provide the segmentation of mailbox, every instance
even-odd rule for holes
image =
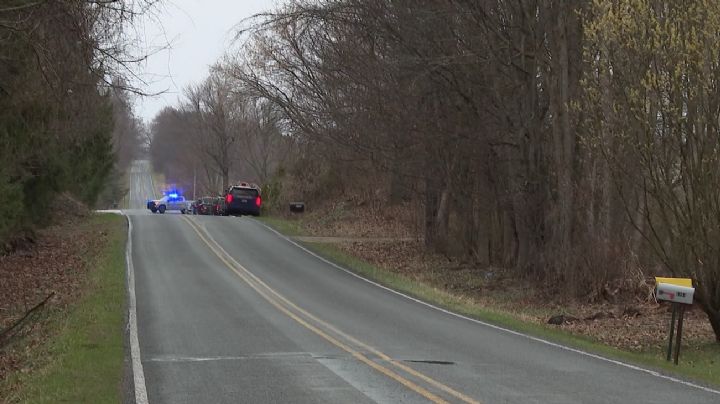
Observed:
[[[684,314],[686,305],[691,305],[693,302],[694,289],[692,286],[692,280],[687,278],[670,278],[656,277],[656,299],[663,300],[672,302],[672,315],[670,324],[669,339],[667,353],[667,361],[671,360],[673,340],[676,321],[676,316],[678,317],[677,326],[677,336],[674,360],[676,366],[679,362],[679,355],[681,344]]]
[[[657,299],[662,300],[685,304],[692,304],[693,302],[694,288],[667,283],[657,283],[656,290],[656,295]]]
[[[305,210],[305,203],[303,202],[291,202],[289,206],[291,212],[296,213],[303,213]]]

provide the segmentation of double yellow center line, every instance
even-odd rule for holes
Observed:
[[[381,361],[389,364],[398,369],[463,402],[471,404],[480,404],[480,402],[471,398],[385,354],[377,349],[347,334],[296,305],[273,289],[230,256],[212,237],[209,233],[199,226],[193,219],[183,216],[184,220],[188,223],[198,236],[223,263],[268,302],[299,324],[311,331],[325,340],[346,352],[359,361],[369,366],[384,375],[394,380],[434,403],[449,403],[444,398],[393,370],[371,359],[352,346],[352,344],[378,357]]]

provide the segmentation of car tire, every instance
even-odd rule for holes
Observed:
[[[166,210],[166,206],[164,205],[160,205],[158,208],[158,210],[160,214],[164,214]]]
[[[152,213],[157,213],[157,208],[154,208],[154,207],[150,209]]]

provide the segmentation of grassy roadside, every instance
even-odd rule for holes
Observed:
[[[32,372],[11,374],[6,383],[14,386],[7,402],[38,403],[70,402],[75,403],[119,403],[121,399],[120,385],[122,376],[124,355],[123,346],[123,333],[125,301],[125,262],[126,220],[121,215],[95,215],[89,219],[93,225],[100,225],[107,234],[107,243],[91,257],[85,257],[89,269],[78,299],[64,308],[55,308],[45,313],[50,335],[43,345],[34,347],[28,359],[32,364]]]
[[[256,218],[262,222],[270,226],[281,233],[287,236],[298,236],[302,234],[302,230],[301,225],[298,221],[293,221],[274,217],[270,216],[260,216]]]
[[[588,337],[576,335],[547,325],[524,321],[519,314],[503,311],[480,305],[470,299],[457,296],[422,282],[370,264],[348,254],[332,244],[320,243],[302,243],[305,247],[326,258],[348,269],[393,289],[413,296],[425,301],[464,315],[561,344],[611,358],[652,368],[663,373],[691,379],[715,386],[720,386],[720,344],[710,343],[702,346],[684,347],[681,354],[679,367],[665,361],[665,353],[659,350],[640,352],[630,352],[605,345]],[[301,223],[273,217],[262,217],[262,221],[285,235],[294,236],[302,234]]]

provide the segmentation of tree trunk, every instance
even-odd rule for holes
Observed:
[[[520,209],[514,208],[515,239],[517,244],[516,249],[515,266],[522,274],[527,274],[537,267],[530,262],[531,258],[536,251],[533,251],[532,245],[533,233],[527,225],[527,221],[524,212]]]
[[[698,282],[695,293],[695,299],[700,305],[707,316],[715,335],[716,341],[720,343],[720,287],[713,276],[701,276]]]
[[[223,187],[221,191],[222,192],[226,191],[229,187],[230,182],[229,177],[229,167],[226,166],[222,168],[222,185]]]
[[[408,194],[407,190],[406,185],[402,177],[401,168],[401,163],[402,163],[396,153],[391,163],[390,194],[390,204],[394,205],[399,203],[406,199]]]
[[[707,298],[707,296],[706,289],[702,288],[696,288],[696,299],[700,304],[700,305],[707,316],[715,335],[716,342],[720,342],[720,307],[712,303],[719,303]]]
[[[503,241],[501,251],[502,262],[501,263],[502,266],[508,268],[514,267],[517,260],[518,250],[518,246],[517,231],[515,225],[514,213],[510,210],[503,212],[501,216],[501,223],[503,230]]]
[[[559,250],[568,250],[572,244],[573,215],[574,209],[574,196],[573,175],[575,152],[575,134],[573,130],[570,114],[570,98],[575,77],[571,77],[571,63],[569,55],[570,40],[569,35],[573,34],[573,9],[562,4],[556,11],[554,29],[557,55],[553,68],[556,71],[551,74],[551,85],[555,84],[554,94],[551,98],[551,109],[556,119],[553,129],[555,163],[557,179],[557,199],[558,219],[556,223],[554,234],[556,246]]]
[[[469,209],[472,215],[472,223],[466,227],[467,233],[465,237],[469,245],[469,251],[478,265],[485,267],[489,266],[491,262],[491,241],[493,229],[491,211],[490,213],[491,199],[491,194],[485,176],[481,174],[476,181],[476,187],[474,195],[471,194],[462,199],[470,200]]]
[[[448,244],[450,202],[450,194],[449,190],[446,186],[440,194],[440,200],[436,217],[436,221],[435,225],[436,231],[435,250],[446,255]]]
[[[433,249],[436,244],[436,237],[437,235],[435,225],[439,204],[438,189],[432,176],[428,176],[425,180],[426,184],[425,188],[425,207],[424,222],[425,244],[426,248]]]
[[[716,342],[720,343],[720,311],[712,311],[706,310],[707,315],[710,323],[715,335]]]
[[[611,122],[608,118],[601,123],[601,142],[607,156],[602,156],[601,172],[602,184],[602,199],[600,221],[600,235],[604,243],[609,242],[612,232],[612,181],[611,168],[608,159],[614,156],[614,151]],[[611,81],[609,65],[603,64],[603,68],[600,72],[600,81],[602,88],[602,97],[601,108],[605,117],[613,117],[612,108]],[[609,52],[606,46],[602,45],[600,58],[609,58]]]
[[[633,219],[634,221],[634,225],[631,229],[632,234],[631,241],[631,251],[639,256],[640,256],[641,249],[643,241],[643,235],[645,231],[645,226],[646,222],[645,217],[644,203],[641,201],[639,201],[637,210]]]

